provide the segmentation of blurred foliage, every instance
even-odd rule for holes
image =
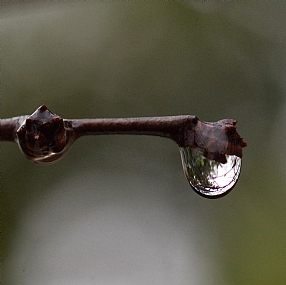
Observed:
[[[201,120],[214,121],[225,118],[238,119],[238,131],[249,145],[244,151],[241,178],[233,191],[223,199],[209,201],[194,194],[184,179],[176,146],[164,139],[135,137],[106,137],[84,138],[78,141],[64,159],[58,163],[47,167],[35,165],[26,160],[15,144],[1,143],[1,238],[3,261],[3,284],[47,284],[56,284],[36,278],[36,270],[28,267],[41,262],[35,257],[35,248],[41,248],[39,242],[54,237],[53,230],[70,226],[69,211],[64,211],[66,203],[80,215],[85,211],[76,199],[91,192],[95,212],[104,204],[110,210],[119,208],[135,216],[139,208],[143,221],[138,218],[135,225],[156,220],[155,231],[159,238],[162,225],[171,225],[164,237],[175,231],[187,237],[189,260],[198,256],[199,262],[189,262],[187,258],[179,267],[178,279],[149,284],[286,284],[286,198],[285,161],[285,81],[286,71],[285,2],[210,2],[206,1],[164,2],[49,2],[1,2],[1,118],[29,114],[42,104],[63,118],[149,116],[188,114],[197,115]],[[180,246],[180,239],[174,239],[170,244],[166,242],[163,252],[171,252],[172,246]],[[42,220],[28,220],[32,213],[45,213]],[[53,220],[56,225],[47,224],[53,211],[59,215]],[[47,233],[36,236],[38,230],[47,227]],[[55,205],[48,199],[53,194],[58,200]],[[104,227],[93,226],[100,232],[110,228]],[[51,276],[49,264],[43,263]],[[137,238],[131,239],[130,244],[136,244]],[[130,284],[119,280],[116,284]],[[79,217],[71,215],[70,220]],[[169,210],[160,212],[162,207]],[[54,193],[64,193],[60,197]],[[46,272],[38,272],[44,277]]]

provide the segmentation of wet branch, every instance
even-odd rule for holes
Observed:
[[[45,106],[45,105],[41,105],[31,116],[23,116],[6,119],[1,119],[1,141],[12,141],[17,142],[22,152],[30,159],[36,162],[41,163],[38,161],[53,162],[62,156],[76,139],[82,136],[89,135],[118,134],[159,136],[171,139],[177,143],[179,147],[189,147],[197,150],[208,158],[224,163],[224,158],[226,154],[231,155],[242,156],[242,149],[246,144],[236,131],[236,121],[231,119],[227,119],[212,123],[201,122],[196,116],[185,115],[181,116],[153,117],[101,119],[73,119],[75,120],[64,119],[53,113]]]

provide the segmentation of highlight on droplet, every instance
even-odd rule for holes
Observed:
[[[209,198],[218,198],[223,196],[230,192],[233,188],[238,180],[240,174],[241,166],[241,158],[237,156],[233,155],[225,155],[226,162],[224,163],[209,159],[202,155],[200,152],[189,147],[179,147],[180,151],[183,168],[185,175],[191,186],[198,194],[204,197]]]

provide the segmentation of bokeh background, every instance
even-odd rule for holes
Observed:
[[[172,141],[156,137],[106,136],[89,137],[78,140],[62,160],[50,166],[39,166],[27,160],[13,143],[1,143],[1,236],[2,284],[17,285],[93,284],[108,285],[148,284],[169,285],[214,284],[286,284],[286,181],[285,177],[286,95],[286,5],[284,1],[242,1],[238,2],[178,1],[117,1],[57,1],[31,2],[1,1],[1,118],[30,114],[41,104],[46,104],[50,110],[64,118],[154,116],[190,114],[208,122],[231,117],[238,120],[238,131],[249,145],[244,151],[242,172],[238,184],[230,194],[218,200],[209,200],[196,195],[189,186],[183,174],[178,148]]]

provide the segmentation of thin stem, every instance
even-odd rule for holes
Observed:
[[[183,116],[150,117],[129,118],[105,119],[86,119],[64,120],[65,126],[66,129],[74,132],[76,138],[86,135],[120,134],[137,135],[147,135],[165,137],[174,140],[178,145],[183,146],[185,145],[185,134],[194,130],[198,120],[196,116],[185,115]]]
[[[1,141],[15,141],[16,137],[16,131],[25,120],[29,116],[18,116],[20,117],[16,117],[5,119],[1,119],[0,122],[1,122],[0,127],[0,137]]]

